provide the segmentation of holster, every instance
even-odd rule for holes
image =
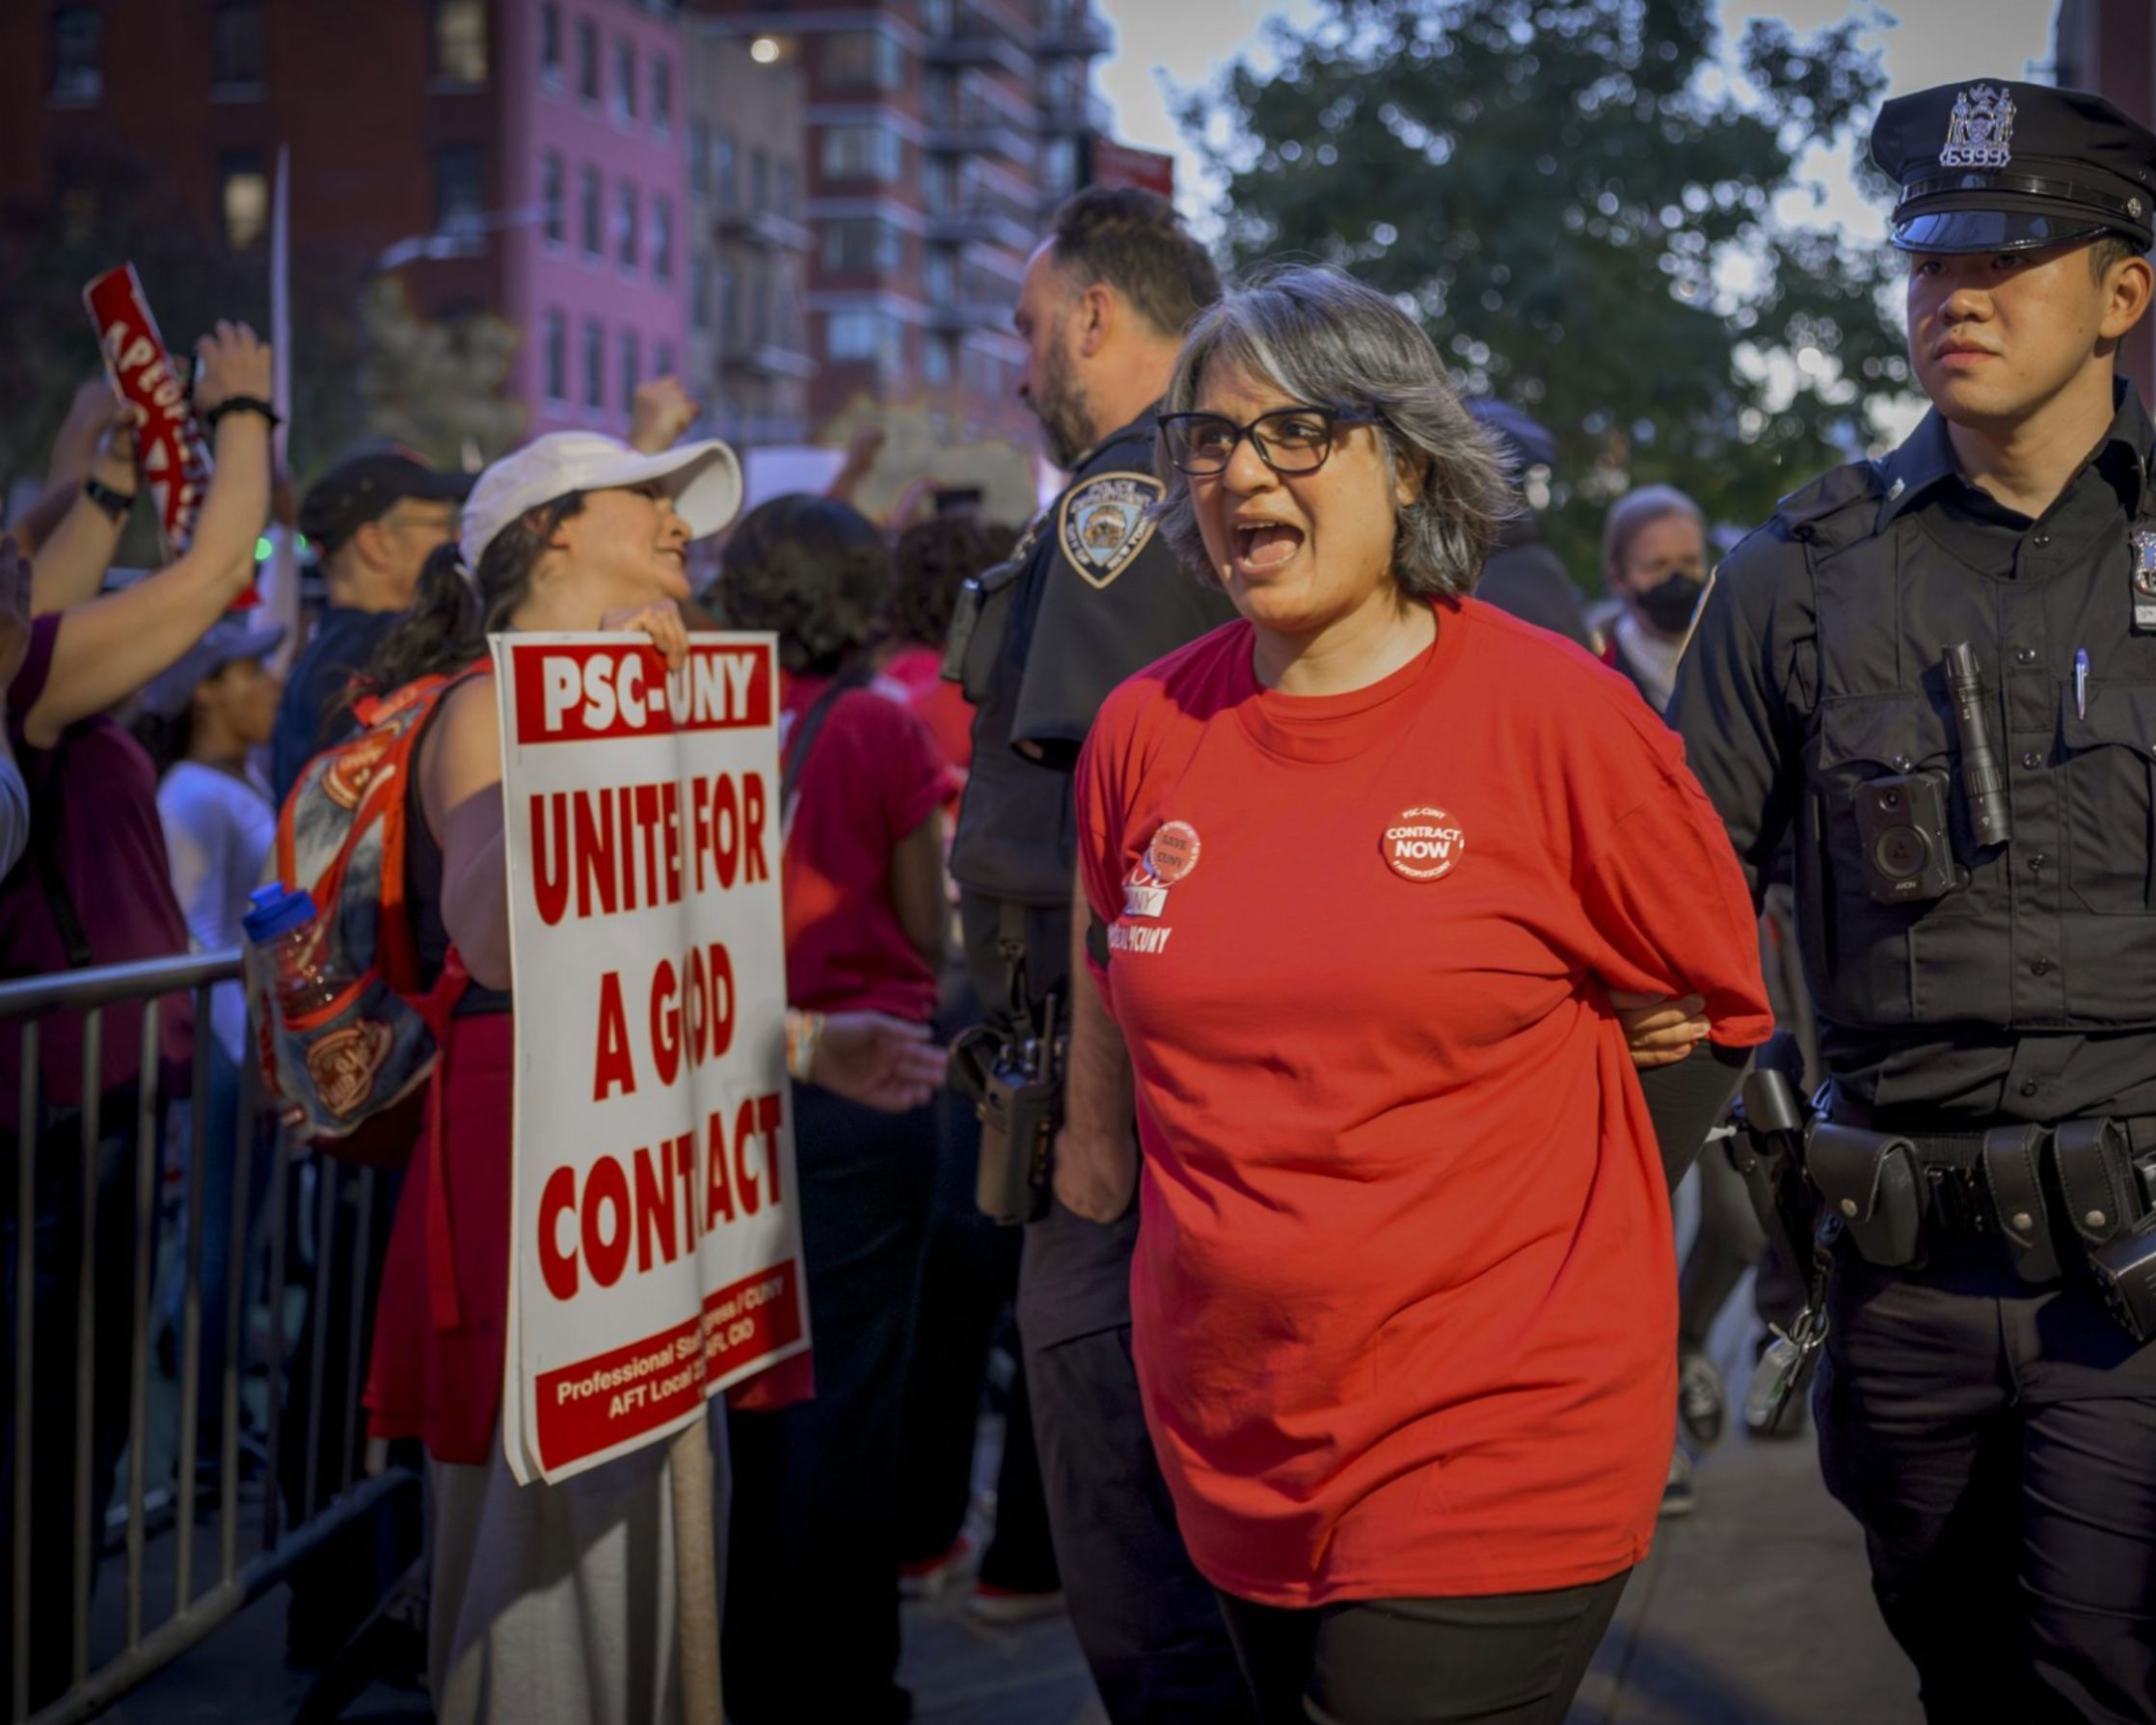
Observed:
[[[1021,557],[994,565],[963,582],[956,601],[940,671],[943,680],[959,683],[969,702],[978,707],[985,704],[991,691],[996,663],[1005,644],[1016,585],[1026,567]]]
[[[2142,1208],[2128,1134],[2121,1122],[2107,1119],[2067,1122],[2055,1129],[2053,1155],[2068,1225],[2089,1250],[2101,1247],[2139,1221]]]
[[[1869,1263],[1893,1268],[1911,1266],[1922,1257],[1926,1183],[1915,1145],[1907,1139],[1822,1119],[1814,1125],[1807,1141],[1806,1171],[1861,1256]]]
[[[2062,1273],[2044,1193],[2042,1166],[2050,1129],[2036,1123],[1995,1128],[1985,1134],[1981,1150],[1985,1177],[2001,1232],[2012,1248],[2017,1274],[2028,1282],[2056,1280]]]

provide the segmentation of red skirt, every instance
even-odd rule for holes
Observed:
[[[496,1012],[449,1018],[418,1145],[406,1172],[385,1261],[365,1396],[371,1436],[386,1439],[418,1437],[431,1456],[445,1463],[485,1465],[490,1458],[502,1393],[510,1233],[510,1186],[515,1035],[513,1013]]]

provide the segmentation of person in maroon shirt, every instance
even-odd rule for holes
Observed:
[[[901,1414],[935,1164],[934,1110],[882,1115],[808,1083],[793,1090],[802,1243],[815,1339],[816,1396],[777,1412],[732,1410],[734,1506],[728,1571],[745,1581],[729,1589],[722,1653],[729,1712],[739,1725],[815,1718],[876,1725],[909,1716],[909,1701],[894,1680],[900,1645],[896,1510]],[[890,550],[876,526],[848,505],[830,499],[795,495],[768,501],[745,518],[726,545],[714,601],[729,626],[778,633],[788,780],[782,874],[790,1005],[829,1014],[870,1009],[926,1025],[933,1015],[949,921],[942,847],[943,759],[912,712],[870,687],[871,654],[890,579]]]
[[[270,351],[243,325],[222,324],[199,345],[195,409],[213,424],[215,470],[189,550],[171,565],[119,593],[96,596],[129,498],[97,480],[40,550],[28,652],[7,689],[8,735],[30,790],[33,818],[29,851],[0,885],[0,974],[18,978],[185,953],[189,934],[174,895],[148,756],[107,713],[178,660],[252,582],[253,545],[268,508]],[[17,1025],[0,1038],[0,1177],[13,1187],[25,1087],[34,1088],[40,1124],[36,1145],[32,1548],[34,1572],[45,1579],[32,1598],[32,1709],[65,1687],[72,1641],[72,1590],[51,1580],[67,1575],[75,1542],[76,1368],[87,1325],[94,1372],[88,1496],[99,1525],[126,1428],[133,1269],[133,1159],[144,1008],[136,1003],[102,1011],[97,1084],[85,1093],[86,1018],[59,1011],[38,1021],[38,1069],[25,1072]],[[89,1312],[79,1307],[79,1265],[84,1247],[82,1165],[93,1099],[97,1180],[94,1297]],[[158,1042],[166,1080],[184,1072],[191,1042],[189,1001],[183,996],[160,1002]],[[13,1546],[14,1421],[0,1428],[0,1546]],[[28,1245],[10,1212],[0,1271],[14,1287],[15,1254]],[[4,1373],[13,1384],[14,1325],[8,1324]],[[0,1579],[0,1619],[12,1618],[12,1587]]]

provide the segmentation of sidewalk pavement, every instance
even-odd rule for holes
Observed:
[[[1882,1630],[1871,1597],[1858,1529],[1819,1486],[1811,1442],[1760,1443],[1737,1432],[1699,1463],[1697,1512],[1663,1525],[1650,1557],[1635,1576],[1567,1725],[1920,1725],[1913,1673]],[[986,1628],[965,1615],[962,1591],[908,1606],[903,1677],[916,1695],[918,1725],[1106,1725],[1067,1622],[1061,1617],[1016,1629]],[[283,1725],[308,1686],[280,1664],[283,1595],[277,1592],[108,1715],[125,1725]],[[374,1725],[416,1725],[431,1716],[422,1699],[376,1686],[345,1717]]]

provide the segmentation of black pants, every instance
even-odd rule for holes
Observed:
[[[2156,1347],[2136,1350],[2087,1288],[2032,1287],[2018,1280],[1996,1243],[1939,1252],[1921,1275],[1868,1267],[1844,1249],[1829,1291],[1831,1329],[1816,1401],[1825,1483],[1865,1527],[1875,1594],[1890,1631],[1917,1666],[1927,1718],[1938,1725],[1982,1720],[2146,1725],[2156,1720]]]
[[[900,1652],[897,1525],[900,1429],[934,1166],[934,1123],[930,1108],[897,1117],[877,1114],[811,1085],[794,1086],[797,1176],[816,1382],[815,1398],[776,1413],[730,1413],[733,1484],[722,1658],[729,1715],[736,1725],[783,1725],[824,1719],[875,1725],[908,1717],[910,1703],[893,1680]]]
[[[1371,1600],[1301,1609],[1262,1605],[1226,1594],[1220,1596],[1234,1647],[1256,1703],[1261,1725],[1561,1725],[1629,1577],[1629,1570],[1607,1580],[1555,1591],[1454,1599],[1431,1598]]]
[[[1034,1404],[1036,1433],[1056,1551],[1076,1634],[1113,1725],[1240,1725],[1253,1717],[1216,1597],[1187,1555],[1143,1415],[1131,1354],[1127,1306],[1128,1265],[1136,1235],[1135,1215],[1113,1227],[1096,1227],[1060,1210],[1029,1229],[1019,1316]],[[1098,1271],[1118,1271],[1124,1321],[1079,1334],[1073,1308],[1099,1316],[1108,1310]]]
[[[973,1463],[989,1355],[1016,1297],[1023,1231],[999,1226],[982,1215],[974,1199],[980,1128],[971,1105],[948,1090],[937,1098],[937,1173],[904,1413],[899,1551],[902,1563],[930,1563],[950,1550],[961,1529],[971,1500]],[[984,1583],[1015,1592],[1051,1594],[1060,1586],[1036,1448],[1029,1388],[1021,1358],[1004,1404],[1004,1439],[999,1469],[995,1526],[979,1573]]]

